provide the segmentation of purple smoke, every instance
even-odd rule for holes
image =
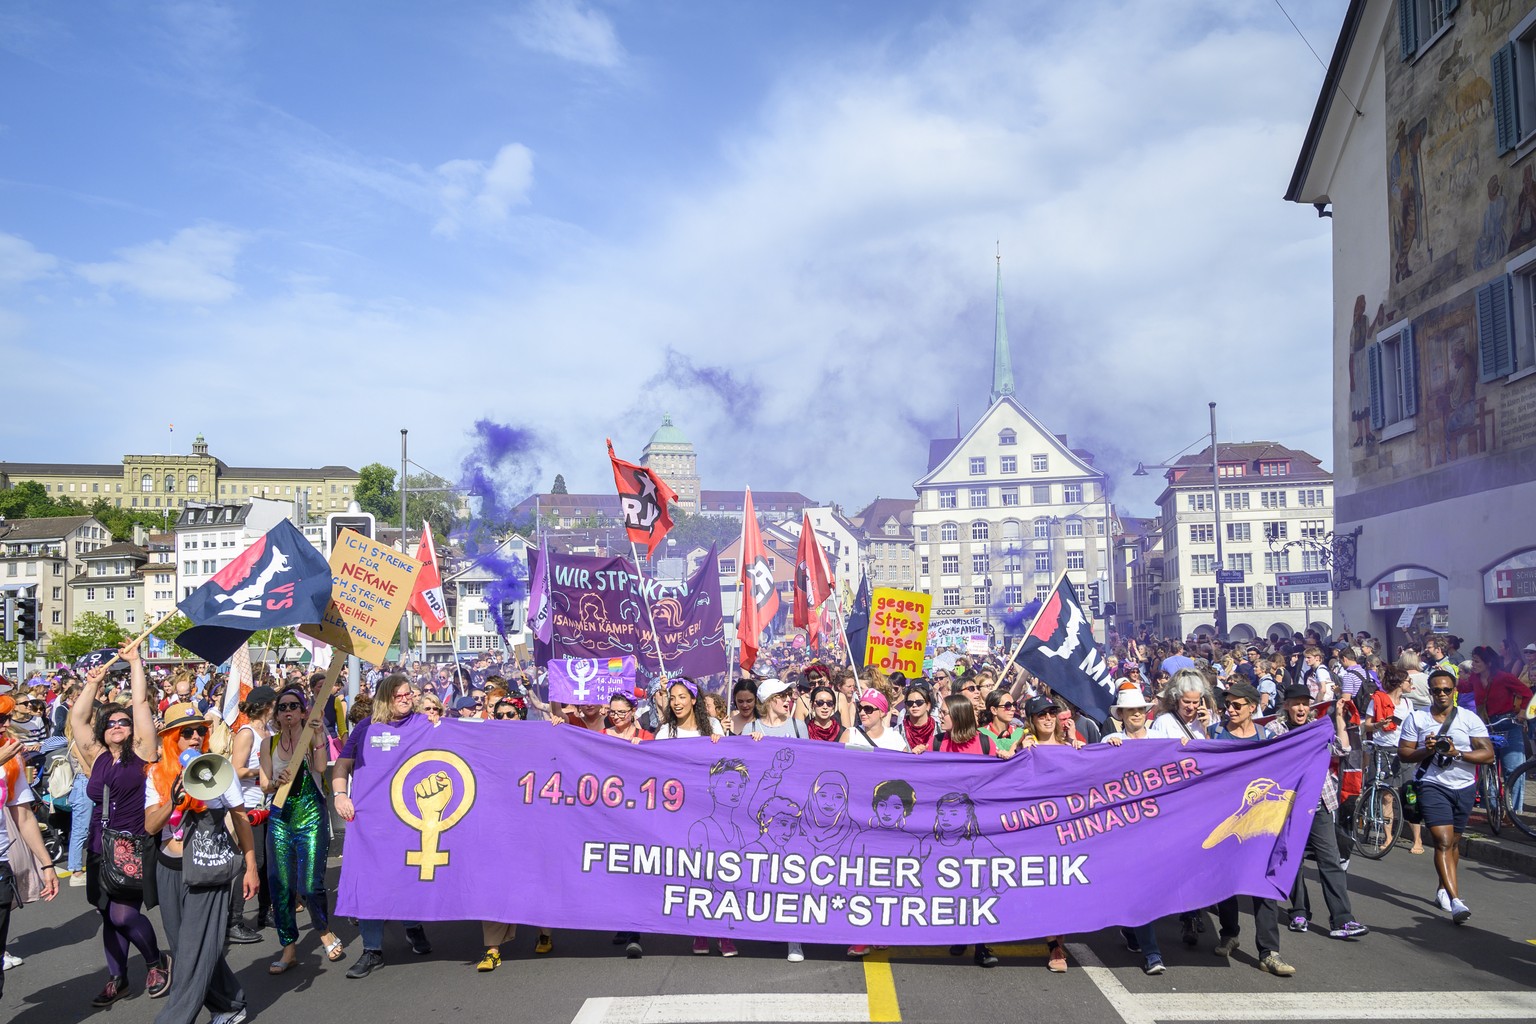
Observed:
[[[1039,612],[1042,602],[1036,597],[1020,608],[1012,611],[1000,600],[994,603],[991,609],[992,616],[1003,622],[1005,633],[1022,632]]]
[[[503,603],[521,601],[527,594],[528,566],[521,560],[506,553],[504,543],[514,531],[518,504],[533,492],[542,473],[538,457],[544,442],[531,430],[481,419],[475,423],[471,452],[463,459],[461,485],[473,498],[471,516],[452,531],[452,539],[461,547],[467,559],[488,571],[493,576],[484,590],[488,608],[498,633],[505,636],[508,628],[503,613]]]

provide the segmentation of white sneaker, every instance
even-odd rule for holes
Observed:
[[[1452,902],[1446,889],[1442,888],[1437,888],[1435,896],[1435,901],[1440,908],[1448,913],[1452,911]]]
[[[3,955],[3,970],[7,971],[15,967],[21,966],[25,963],[24,959],[6,952]]]
[[[87,876],[83,870],[72,873],[68,883],[70,887],[83,887],[87,885]]]
[[[802,944],[797,942],[792,942],[788,944],[787,962],[798,963],[805,961]]]
[[[1450,901],[1450,910],[1453,922],[1459,926],[1471,917],[1471,912],[1465,902],[1458,898]]]

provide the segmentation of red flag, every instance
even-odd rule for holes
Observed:
[[[744,670],[750,670],[755,662],[765,628],[779,609],[779,598],[765,548],[761,539],[749,487],[745,494],[740,561],[740,587],[741,603],[737,624],[738,641],[740,648],[740,664]]]
[[[794,587],[793,626],[807,630],[808,640],[815,641],[819,628],[819,618],[813,611],[830,596],[832,583],[831,572],[822,549],[819,544],[807,512],[803,514],[802,528],[799,540]]]
[[[423,563],[408,608],[420,616],[429,631],[441,630],[446,624],[446,610],[440,573],[437,563],[434,541],[430,525],[424,522],[422,537],[415,554],[416,558]]]
[[[668,507],[676,500],[676,493],[654,471],[616,458],[610,439],[607,445],[620,501],[622,517],[631,542],[647,546],[647,558],[651,557],[673,525]]]

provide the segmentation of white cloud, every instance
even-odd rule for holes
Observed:
[[[0,232],[0,287],[23,284],[51,274],[59,261],[53,256],[36,250],[30,242],[17,236]]]
[[[433,229],[436,234],[452,237],[463,227],[494,227],[504,223],[513,207],[526,204],[533,185],[533,154],[525,145],[512,143],[503,146],[489,165],[482,161],[462,159],[446,162],[435,170],[440,183],[437,190],[444,212]]]
[[[236,260],[246,240],[242,233],[217,225],[200,225],[178,231],[169,241],[154,241],[116,251],[114,261],[77,265],[76,272],[87,281],[103,289],[116,288],[131,291],[159,301],[204,305],[218,304],[232,298],[240,291],[233,275]]]
[[[530,49],[548,53],[566,60],[598,68],[613,70],[625,65],[627,56],[609,17],[576,0],[534,0],[517,13],[509,17],[507,22],[518,42]]]

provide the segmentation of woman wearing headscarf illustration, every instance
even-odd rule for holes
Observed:
[[[813,784],[807,806],[808,814],[802,818],[802,831],[816,854],[836,857],[851,855],[861,830],[852,819],[848,805],[849,787],[846,776],[841,771],[827,770],[818,775]]]

